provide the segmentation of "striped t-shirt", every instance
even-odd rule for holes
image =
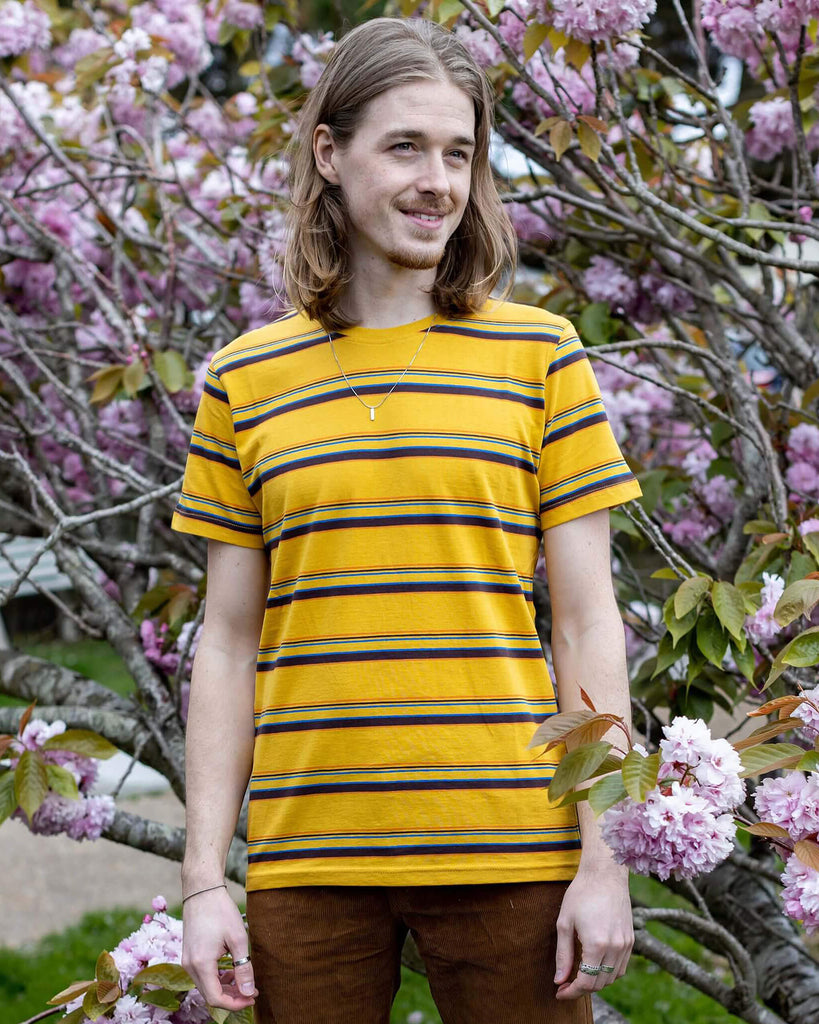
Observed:
[[[534,623],[533,576],[542,530],[635,497],[641,492],[611,432],[589,361],[569,321],[534,307],[490,300],[479,314],[458,319],[432,317],[391,329],[354,328],[333,335],[336,354],[354,389],[375,406],[395,383],[430,328],[418,358],[372,420],[339,371],[326,335],[317,323],[293,312],[228,344],[213,357],[197,416],[174,529],[268,551],[270,583],[257,664],[255,704],[256,743],[250,788],[248,889],[315,884],[412,885],[569,879],[576,873],[580,844],[575,809],[549,810],[546,792],[558,755],[527,749],[537,725],[557,710],[554,690]]]

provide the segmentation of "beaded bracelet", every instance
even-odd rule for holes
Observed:
[[[188,900],[203,893],[215,890],[219,888],[228,888],[225,882],[202,889],[184,896],[182,900],[183,905]]]

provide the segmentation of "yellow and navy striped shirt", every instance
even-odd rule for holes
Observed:
[[[352,386],[373,406],[391,389],[430,327],[420,355],[372,421],[340,373],[321,326],[294,312],[229,344],[213,357],[193,432],[182,494],[172,522],[176,530],[268,551],[270,583],[257,663],[254,761],[250,788],[248,889],[314,884],[409,885],[569,879],[576,871],[580,846],[575,809],[550,810],[545,793],[558,758],[526,749],[537,725],[557,710],[554,690],[534,624],[533,574],[542,531],[576,517],[632,499],[641,492],[611,432],[588,358],[569,322],[535,307],[490,300],[478,314],[458,319],[429,318],[391,329],[355,328],[333,335],[336,352]]]

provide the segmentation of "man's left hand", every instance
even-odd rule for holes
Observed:
[[[584,868],[582,863],[577,875],[566,891],[557,923],[557,945],[555,983],[558,987],[556,999],[571,1000],[601,989],[624,974],[630,957],[634,939],[627,870],[609,863],[600,869]],[[573,975],[575,961],[576,939],[582,951],[581,962],[596,967],[604,965],[615,969],[593,975],[578,971]]]

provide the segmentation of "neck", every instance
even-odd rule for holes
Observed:
[[[344,295],[344,307],[363,327],[387,329],[432,316],[436,310],[429,292],[435,280],[436,268],[428,270],[412,270],[400,267],[386,266],[381,261],[354,261],[352,280]]]

